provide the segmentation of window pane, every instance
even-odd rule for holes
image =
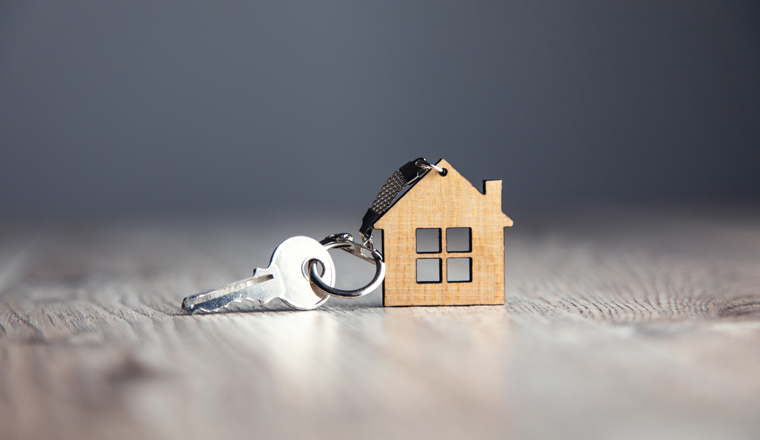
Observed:
[[[471,272],[472,268],[472,262],[471,258],[447,258],[447,282],[471,282],[472,280]]]
[[[472,252],[471,239],[471,228],[448,228],[446,231],[446,248],[447,252]]]
[[[416,249],[417,253],[441,253],[441,228],[421,228],[416,230]]]
[[[416,279],[418,283],[441,283],[442,261],[440,258],[429,258],[427,259],[417,259],[416,264],[417,274]]]

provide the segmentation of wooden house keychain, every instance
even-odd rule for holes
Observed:
[[[263,304],[277,298],[295,309],[310,310],[319,307],[331,296],[353,298],[364,296],[383,284],[384,306],[504,304],[504,227],[512,226],[513,221],[501,211],[501,180],[484,181],[484,193],[480,192],[444,160],[431,164],[422,157],[405,164],[389,178],[365,215],[360,229],[362,243],[355,242],[349,233],[330,235],[320,242],[304,236],[288,238],[276,248],[267,267],[254,269],[253,276],[212,290],[187,297],[183,300],[182,308],[191,313],[198,311],[213,312],[228,307],[232,302],[253,301]],[[356,290],[335,289],[335,270],[333,261],[327,250],[333,248],[344,250],[376,265],[375,275],[368,285]],[[383,230],[383,255],[374,247],[373,229]]]

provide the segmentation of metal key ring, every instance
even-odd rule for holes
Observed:
[[[323,281],[318,272],[317,264],[318,260],[311,260],[309,263],[310,279],[316,285],[318,289],[332,296],[347,298],[356,298],[361,297],[375,290],[383,282],[385,273],[385,266],[382,255],[377,250],[368,248],[358,243],[353,242],[353,239],[350,234],[337,234],[326,238],[321,243],[326,249],[339,248],[361,258],[370,261],[370,258],[362,254],[362,250],[369,251],[376,268],[375,275],[369,284],[359,289],[351,290],[344,290],[335,288],[330,286]]]

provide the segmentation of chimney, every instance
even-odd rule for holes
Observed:
[[[485,195],[488,199],[493,200],[497,207],[501,210],[502,196],[502,180],[484,180]]]

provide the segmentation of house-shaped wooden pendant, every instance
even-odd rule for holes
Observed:
[[[383,252],[387,270],[384,285],[384,306],[504,304],[504,228],[511,226],[514,222],[501,211],[502,180],[484,181],[484,194],[479,191],[442,158],[437,165],[448,170],[445,176],[431,170],[414,184],[373,226],[383,231]]]

